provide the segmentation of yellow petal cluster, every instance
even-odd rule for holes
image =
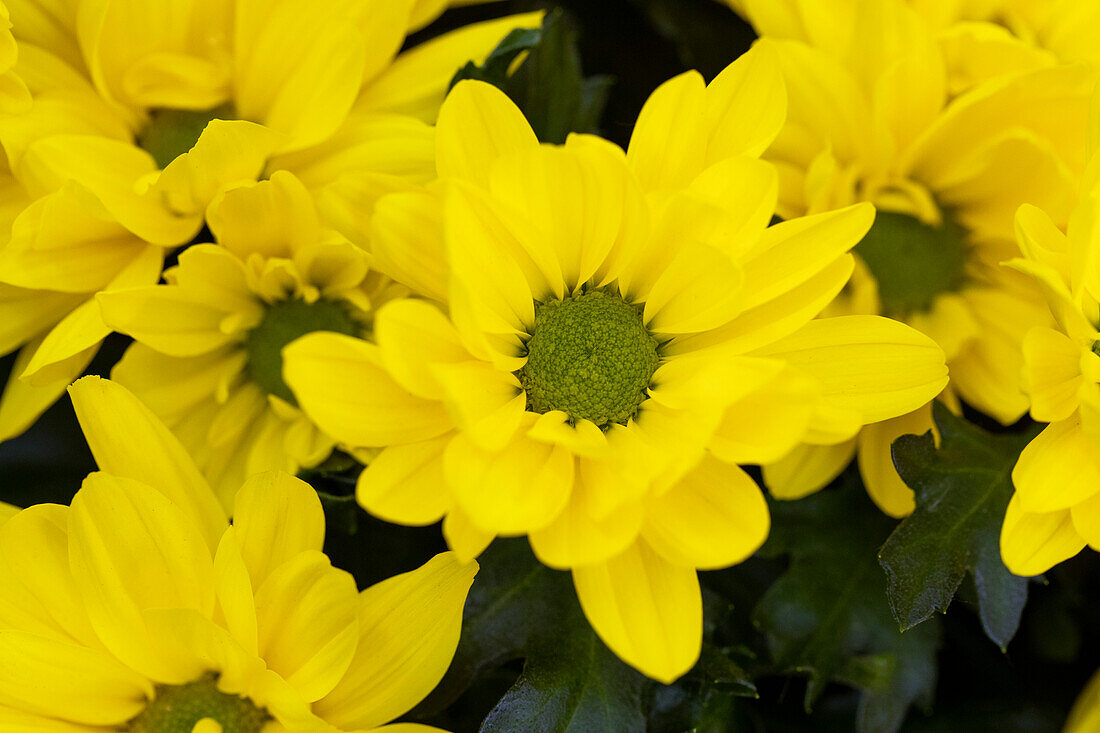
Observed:
[[[600,138],[574,134],[564,146],[540,145],[520,112],[502,92],[476,81],[457,84],[441,110],[436,137],[437,182],[423,190],[391,194],[377,202],[369,240],[374,266],[422,297],[390,301],[378,310],[370,340],[325,332],[306,335],[284,349],[284,376],[306,416],[348,448],[382,448],[360,476],[357,497],[365,508],[388,521],[416,525],[442,521],[448,543],[463,558],[473,558],[497,536],[527,536],[535,553],[548,566],[570,569],[581,605],[598,634],[621,658],[656,679],[669,682],[687,671],[699,657],[703,611],[696,570],[726,567],[749,557],[768,536],[769,516],[761,491],[738,464],[772,463],[804,440],[827,446],[849,440],[866,424],[896,417],[927,403],[947,383],[943,351],[931,339],[904,325],[872,314],[813,320],[843,287],[854,265],[849,251],[869,229],[875,212],[867,202],[770,226],[780,185],[774,167],[758,160],[784,124],[786,101],[780,66],[770,48],[758,48],[741,58],[707,86],[697,73],[683,74],[659,88],[643,109],[627,153]]]
[[[1049,314],[1036,287],[999,263],[1017,255],[1012,226],[1013,214],[1022,202],[1040,206],[1061,226],[1067,221],[1084,161],[1084,130],[1095,73],[1086,65],[1006,64],[980,43],[966,44],[959,39],[1009,31],[992,23],[1010,3],[906,2],[902,0],[850,0],[838,4],[796,0],[738,0],[734,5],[751,21],[779,60],[789,92],[788,121],[763,157],[779,168],[779,214],[786,218],[836,210],[865,200],[880,211],[874,229],[854,250],[857,260],[852,278],[826,314],[879,313],[904,321],[934,339],[946,352],[952,381],[941,397],[956,410],[959,398],[1007,426],[1026,414],[1029,402],[1020,382],[1023,336],[1030,327],[1049,324]],[[902,517],[913,510],[912,493],[895,473],[888,449],[897,436],[933,429],[929,404],[913,412],[869,426],[851,441],[826,447],[802,446],[782,461],[765,467],[765,481],[776,496],[796,499],[827,485],[856,454],[869,494],[886,513]],[[999,72],[958,80],[960,64],[968,60],[990,62]],[[979,5],[987,11],[981,23],[961,22],[978,17]]]
[[[1016,574],[1030,576],[1042,573],[1088,546],[1100,549],[1100,345],[1100,246],[1095,223],[1100,215],[1100,158],[1094,155],[1083,179],[1081,197],[1063,233],[1049,214],[1034,206],[1024,204],[1015,217],[1022,257],[1008,263],[1014,268],[1033,277],[1045,295],[1056,325],[1031,329],[1024,340],[1024,383],[1031,397],[1031,417],[1048,425],[1022,452],[1011,475],[1016,490],[1008,508],[1001,535],[1001,552],[1006,565]],[[1090,148],[1096,151],[1100,138],[1094,126]]]
[[[171,433],[132,395],[116,384],[89,376],[71,387],[72,401],[100,470],[88,476],[69,507],[44,503],[4,517],[0,530],[0,572],[5,590],[0,609],[0,726],[7,730],[139,731],[144,730],[224,730],[335,733],[339,731],[398,730],[384,725],[419,702],[439,682],[456,648],[464,600],[478,566],[460,563],[452,552],[437,556],[418,569],[358,591],[350,574],[332,567],[322,551],[324,517],[317,495],[308,485],[282,472],[253,475],[236,494],[233,524],[229,525],[212,491]]]
[[[302,414],[281,378],[281,348],[301,335],[319,329],[360,336],[371,329],[376,307],[409,291],[370,269],[366,253],[321,224],[312,198],[302,182],[287,171],[277,171],[269,180],[242,185],[219,195],[209,206],[207,218],[217,244],[195,244],[179,255],[178,264],[165,272],[165,284],[100,293],[98,300],[107,326],[136,339],[112,372],[112,377],[137,395],[180,437],[229,511],[235,489],[252,473],[279,469],[292,473],[319,464],[331,454],[335,442]]]
[[[517,16],[468,26],[401,52],[407,34],[434,19],[449,3],[438,0],[320,0],[303,13],[301,4],[284,0],[188,0],[176,3],[18,0],[9,4],[11,30],[0,41],[0,143],[6,153],[0,167],[0,230],[11,233],[0,238],[0,354],[22,349],[0,403],[0,441],[21,433],[86,367],[110,329],[100,320],[94,294],[156,283],[167,251],[190,242],[205,224],[208,206],[226,189],[288,169],[300,179],[322,207],[368,206],[377,195],[426,181],[433,173],[431,125],[456,68],[470,60],[480,62],[512,27],[537,25],[541,14]]]

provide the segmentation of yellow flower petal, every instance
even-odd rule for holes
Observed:
[[[43,619],[56,623],[57,627],[73,638],[91,646],[98,646],[69,569],[68,508],[50,504],[30,506],[13,517],[0,527],[0,556],[10,575],[9,584],[20,584],[39,603]],[[36,610],[28,605],[27,611]],[[19,597],[10,589],[13,597]]]
[[[444,453],[444,471],[458,503],[474,524],[483,531],[498,534],[523,534],[547,526],[564,508],[569,497],[574,477],[574,458],[565,447],[538,442],[520,434],[501,451],[495,453],[481,449],[460,433],[449,444]]]
[[[1100,547],[1100,496],[1096,495],[1071,507],[1071,517],[1075,531],[1083,539],[1094,549]]]
[[[463,362],[472,360],[453,325],[438,307],[420,300],[400,299],[385,304],[377,311],[374,327],[374,335],[383,362],[394,379],[416,395],[431,399],[441,399],[445,393],[435,372],[435,365]]]
[[[84,189],[70,182],[58,190],[40,198],[22,210],[12,223],[11,238],[0,252],[0,268],[6,282],[23,287],[75,293],[89,293],[104,287],[145,249],[146,244],[97,208]]]
[[[837,259],[800,285],[773,300],[745,311],[725,325],[707,332],[689,335],[672,341],[665,349],[665,354],[672,355],[710,348],[726,350],[735,354],[744,353],[779,340],[795,332],[823,311],[844,288],[853,272],[854,257],[846,256]]]
[[[811,279],[835,260],[842,257],[857,244],[871,227],[874,217],[874,209],[870,204],[862,203],[841,210],[785,221],[766,230],[759,243],[759,254],[745,263],[744,308],[757,306],[779,297]]]
[[[211,552],[216,548],[226,525],[223,511],[212,491],[181,444],[155,416],[132,394],[119,385],[96,377],[85,377],[69,388],[75,411],[91,451],[100,469],[114,475],[139,481],[154,487],[189,517],[199,530]]]
[[[197,672],[193,665],[167,654],[150,636],[140,613],[145,609],[169,607],[194,609],[209,618],[215,606],[213,558],[194,521],[157,490],[131,479],[96,473],[87,477],[72,503],[69,519],[71,571],[92,624],[104,645],[126,665],[158,681],[176,684],[190,681]]]
[[[728,406],[709,446],[714,455],[724,462],[746,464],[772,464],[792,451],[805,436],[819,399],[819,390],[814,381],[790,370],[785,370],[764,385]]]
[[[32,189],[45,193],[58,189],[68,181],[75,181],[97,198],[110,215],[127,229],[146,241],[157,245],[173,246],[187,242],[197,233],[201,224],[201,216],[177,216],[163,206],[159,197],[146,196],[136,192],[136,182],[157,169],[150,155],[129,143],[88,135],[54,135],[34,142],[21,161],[18,173],[21,179],[33,182]]]
[[[865,424],[901,415],[926,403],[938,394],[948,382],[943,350],[927,337],[904,324],[875,316],[844,316],[812,321],[794,334],[759,351],[760,355],[780,358],[820,380],[823,386],[826,403],[833,407],[858,413]]]
[[[676,189],[688,185],[705,167],[707,150],[705,129],[706,91],[704,80],[698,72],[686,72],[662,84],[650,96],[643,107],[636,122],[628,150],[628,160],[644,190]]]
[[[393,22],[406,16],[409,1],[385,3],[375,2],[363,3],[379,16],[374,28],[378,37],[370,39],[375,45],[370,47],[353,23],[345,3],[325,1],[316,7],[316,12],[304,17],[295,7],[266,0],[247,0],[238,8],[235,23],[235,57],[234,102],[240,119],[257,121],[286,135],[289,141],[283,148],[296,149],[320,142],[337,129],[346,116],[359,89],[369,59],[375,69],[388,62],[401,43],[405,22]]]
[[[720,73],[707,87],[706,96],[707,117],[710,128],[710,142],[707,152],[708,163],[735,155],[759,156],[768,148],[778,135],[787,117],[787,96],[782,71],[773,48],[765,44],[756,44]]]
[[[469,562],[481,554],[489,545],[496,536],[492,533],[486,532],[476,527],[466,514],[458,507],[453,507],[444,519],[443,526],[443,533],[449,548],[455,552],[460,562]]]
[[[390,194],[379,200],[371,221],[370,241],[375,260],[375,268],[422,295],[441,302],[446,300],[449,275],[442,224],[441,204],[433,194],[417,191]]]
[[[13,351],[50,328],[74,308],[86,299],[86,295],[78,295],[25,289],[0,283],[0,351],[7,353]]]
[[[856,440],[850,440],[834,445],[821,445],[801,444],[777,462],[763,466],[764,483],[773,497],[784,500],[799,499],[820,490],[833,481],[850,463],[856,451]]]
[[[214,559],[216,590],[219,608],[225,620],[226,629],[243,649],[254,656],[258,653],[258,632],[254,596],[254,586],[243,558],[237,536],[236,527],[231,527],[226,530],[217,549]]]
[[[255,595],[260,655],[270,669],[275,671],[308,702],[315,702],[330,692],[348,669],[356,652],[359,630],[356,614],[358,597],[352,575],[331,566],[327,557],[318,551],[302,551],[272,570]]]
[[[573,569],[573,579],[582,608],[597,634],[622,660],[656,680],[668,684],[689,670],[698,659],[702,640],[702,603],[698,581],[694,568],[673,565],[656,553],[643,541],[639,540],[623,553],[603,563]]]
[[[578,471],[578,477],[567,505],[551,524],[528,535],[531,548],[542,563],[555,568],[563,569],[604,562],[626,550],[636,539],[642,528],[646,507],[637,497],[632,501],[618,502],[613,512],[600,513],[599,495],[613,491],[614,483],[600,483],[600,476],[586,478],[586,472]]]
[[[505,94],[489,84],[465,79],[454,86],[440,110],[436,128],[437,168],[440,177],[458,177],[484,186],[488,184],[491,167],[498,158],[536,146],[538,141],[522,113]]]
[[[1001,556],[1008,569],[1016,575],[1033,576],[1043,573],[1059,563],[1072,557],[1085,547],[1086,543],[1075,530],[1069,509],[1047,513],[1033,514],[1024,511],[1017,493],[1011,499],[1006,512],[1000,540]]]
[[[208,224],[219,244],[243,260],[256,253],[264,257],[277,257],[290,258],[299,250],[318,241],[320,234],[318,217],[312,200],[304,185],[292,174],[285,171],[275,171],[268,180],[238,187],[222,193],[212,202],[208,211]]]
[[[1100,490],[1100,460],[1097,456],[1095,444],[1082,429],[1080,417],[1076,415],[1069,419],[1050,424],[1024,448],[1013,470],[1012,476],[1021,510],[1028,513],[1047,513],[1066,509],[1097,494]]]
[[[444,205],[444,229],[447,254],[452,273],[451,298],[465,296],[473,326],[484,332],[507,335],[523,332],[534,323],[534,292],[541,283],[536,277],[533,265],[525,262],[522,244],[512,245],[513,238],[496,214],[473,189],[456,186],[447,190]]]
[[[297,398],[303,410],[322,430],[340,441],[356,447],[378,446],[416,442],[436,437],[450,430],[454,424],[440,403],[419,398],[400,387],[383,368],[377,347],[362,340],[331,333],[319,332],[302,337],[283,349],[284,378]]]
[[[444,553],[434,557],[418,569],[383,581],[363,591],[359,600],[359,649],[348,672],[332,692],[313,707],[328,722],[343,729],[371,729],[403,714],[425,697],[438,683],[449,666],[457,646],[466,596],[478,568],[476,563],[460,563],[454,553]]]
[[[525,410],[527,398],[514,375],[499,371],[491,365],[478,361],[468,361],[458,364],[439,364],[432,370],[445,391],[444,399],[463,437],[479,447],[489,451],[500,451],[510,442],[529,415]]]
[[[911,514],[915,507],[913,491],[901,480],[893,461],[891,447],[894,441],[902,435],[922,435],[935,428],[932,418],[931,403],[900,417],[871,424],[864,427],[859,437],[859,450],[858,459],[861,476],[869,496],[882,511],[892,517],[900,518]]]
[[[1023,343],[1024,357],[1026,362],[1025,385],[1031,400],[1031,413],[1034,419],[1045,422],[1056,422],[1069,418],[1079,405],[1078,391],[1083,379],[1080,368],[1081,347],[1063,334],[1048,328],[1037,327],[1028,331]]]
[[[540,12],[513,15],[493,20],[470,24],[422,43],[400,54],[387,69],[366,84],[356,104],[357,109],[388,111],[411,115],[427,122],[434,122],[455,72],[470,60],[480,65],[512,29],[540,27],[544,13]]]
[[[12,368],[12,377],[5,383],[0,401],[0,441],[15,437],[31,426],[65,391],[71,381],[80,375],[92,360],[98,348],[98,342],[92,347],[76,354],[59,363],[52,365],[49,371],[50,380],[38,380],[37,385],[16,377],[26,371],[37,354],[42,342],[36,339],[24,347],[17,356]]]
[[[540,239],[537,254],[529,244],[528,252],[556,295],[561,293],[560,279],[564,278],[564,289],[571,292],[590,279],[603,264],[619,236],[630,173],[621,152],[602,145],[578,144],[575,137],[573,142],[562,147],[541,146],[501,157],[491,171],[490,187],[495,201],[521,212],[524,218],[522,230],[525,242],[534,237]],[[536,293],[538,280],[529,275],[528,279]],[[554,259],[553,263],[546,262],[547,254]]]
[[[239,549],[254,587],[259,589],[273,570],[299,553],[307,551],[322,551],[325,529],[324,513],[316,493],[310,485],[281,471],[269,471],[248,478],[234,499],[233,524]]]
[[[734,260],[719,249],[695,242],[684,242],[674,258],[655,281],[647,296],[643,317],[652,331],[665,334],[694,333],[721,326],[739,314],[743,306],[741,288],[745,275]]]
[[[152,685],[144,678],[122,665],[108,654],[93,648],[38,636],[21,631],[5,629],[0,631],[0,701],[28,711],[89,725],[122,725],[145,708],[146,699],[153,696]]]
[[[387,521],[405,525],[426,526],[441,520],[454,503],[446,483],[443,470],[443,453],[452,436],[448,434],[432,440],[386,448],[368,464],[359,476],[356,489],[356,499],[367,511]]]
[[[241,183],[254,181],[263,171],[265,162],[283,139],[280,135],[260,125],[243,120],[212,120],[207,125],[192,148],[172,161],[156,179],[150,190],[150,195],[158,200],[177,217],[202,217],[208,204],[224,189]]]
[[[718,569],[742,562],[760,547],[767,537],[770,526],[770,517],[763,493],[753,480],[738,466],[722,462],[708,455],[690,472],[682,478],[670,489],[649,504],[643,536],[651,548],[669,562],[701,569]]]

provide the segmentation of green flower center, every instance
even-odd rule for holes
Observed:
[[[298,404],[282,376],[282,348],[302,336],[317,331],[330,331],[352,336],[359,336],[363,328],[352,319],[345,306],[337,302],[323,299],[310,304],[300,300],[285,300],[269,306],[262,322],[247,335],[246,346],[249,355],[248,368],[251,379],[268,393],[273,394],[292,404]]]
[[[131,733],[190,733],[195,725],[204,718],[213,719],[222,726],[223,733],[258,733],[271,718],[266,711],[258,708],[248,699],[221,692],[216,688],[216,675],[209,674],[196,681],[182,685],[161,685],[156,688],[156,695],[143,712],[129,722],[125,729]]]
[[[208,123],[214,119],[236,119],[235,108],[230,102],[208,110],[153,109],[150,113],[150,120],[137,136],[137,144],[151,154],[160,168],[165,168],[178,156],[188,152],[195,144]]]
[[[910,215],[880,211],[872,228],[855,249],[876,279],[884,313],[893,316],[904,316],[914,312],[929,311],[938,295],[959,291],[966,282],[965,271],[969,248],[965,229],[946,216],[941,227],[930,226]]]
[[[626,424],[647,396],[646,391],[658,364],[657,339],[648,332],[643,324],[640,309],[625,302],[616,294],[597,290],[537,305],[535,324],[528,342],[527,364],[516,373],[527,396],[527,409],[538,414],[560,409],[573,420],[586,419],[602,427],[612,423]]]

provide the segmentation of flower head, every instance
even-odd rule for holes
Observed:
[[[1094,156],[1083,180],[1081,198],[1063,233],[1047,213],[1032,205],[1022,205],[1015,220],[1024,257],[1009,263],[1013,268],[1032,275],[1043,289],[1056,325],[1031,329],[1024,340],[1024,383],[1031,397],[1031,417],[1050,424],[1022,451],[1012,475],[1015,492],[1007,510],[1001,537],[1001,554],[1008,568],[1019,575],[1037,575],[1076,554],[1087,545],[1100,548],[1100,347],[1100,269],[1097,264],[1100,247],[1093,222],[1100,211],[1100,157]],[[1092,150],[1098,141],[1094,129]]]
[[[227,506],[246,475],[278,468],[293,473],[318,464],[330,454],[335,444],[300,412],[282,377],[282,347],[304,334],[323,330],[357,337],[370,331],[375,307],[408,291],[369,269],[365,253],[336,234],[322,228],[308,191],[292,174],[280,170],[267,181],[246,185],[224,193],[210,207],[209,221],[218,244],[194,245],[180,255],[178,265],[165,272],[166,284],[113,291],[99,296],[105,322],[136,340],[113,371],[113,377],[144,400],[183,440]]]
[[[116,384],[88,377],[70,388],[75,408],[101,471],[88,476],[70,507],[38,504],[7,518],[0,528],[0,572],[6,589],[0,617],[0,721],[27,729],[90,729],[101,731],[373,731],[409,709],[433,688],[449,664],[458,640],[462,606],[477,565],[458,563],[452,553],[437,556],[420,568],[357,592],[352,576],[331,566],[322,551],[324,516],[314,490],[287,474],[272,472],[251,477],[236,496],[233,523],[229,526],[212,492],[171,433],[134,397]]]
[[[464,557],[476,556],[495,536],[525,535],[544,564],[571,569],[582,607],[600,636],[621,658],[659,680],[673,680],[693,665],[700,650],[702,611],[696,568],[720,568],[745,560],[766,539],[768,510],[757,485],[737,464],[774,461],[808,438],[826,443],[847,440],[865,423],[904,413],[938,393],[946,379],[942,352],[930,339],[899,323],[870,316],[811,321],[845,283],[853,263],[848,251],[870,227],[874,212],[867,203],[770,227],[778,184],[774,168],[755,159],[781,127],[785,104],[778,69],[766,50],[750,52],[707,86],[692,72],[661,86],[642,112],[628,153],[596,137],[572,136],[564,146],[540,145],[519,110],[500,91],[479,82],[461,82],[443,105],[436,134],[440,183],[426,191],[393,194],[377,204],[371,245],[375,266],[427,298],[394,300],[379,309],[370,341],[318,332],[284,348],[284,376],[306,414],[344,445],[384,447],[359,478],[358,499],[369,511],[394,522],[425,525],[442,519],[449,544]]]
[[[960,92],[952,87],[949,70],[954,60],[940,32],[911,4],[898,0],[851,0],[824,20],[816,3],[745,1],[744,9],[779,58],[790,90],[790,112],[785,126],[764,156],[780,168],[779,214],[788,218],[871,201],[879,211],[875,225],[854,250],[858,262],[850,282],[826,313],[878,313],[900,319],[937,340],[947,355],[952,384],[942,398],[955,405],[959,398],[1007,425],[1027,412],[1028,399],[1020,387],[1020,341],[1029,327],[1048,323],[1049,315],[1040,295],[1028,280],[998,265],[1016,252],[1011,217],[1021,202],[1043,206],[1061,223],[1068,215],[1084,155],[1084,127],[1094,75],[1084,66],[1052,66],[998,76]],[[765,468],[765,480],[776,495],[794,499],[824,486],[842,470],[857,449],[867,491],[883,510],[897,517],[913,511],[912,493],[895,473],[888,448],[899,435],[933,429],[929,405],[909,415],[867,427],[856,441],[824,448],[803,447],[784,461]]]
[[[86,367],[109,330],[99,319],[96,292],[156,284],[166,251],[191,241],[203,226],[208,206],[225,188],[291,169],[335,218],[358,222],[376,195],[425,181],[433,174],[431,124],[455,69],[470,60],[481,61],[512,27],[538,24],[538,13],[472,25],[399,53],[407,34],[436,17],[449,3],[439,0],[324,0],[303,14],[300,4],[278,0],[202,1],[152,4],[79,0],[58,5],[31,0],[12,5],[13,36],[0,39],[0,139],[6,154],[0,169],[0,317],[0,354],[22,349],[0,403],[0,441],[18,435],[42,413]]]

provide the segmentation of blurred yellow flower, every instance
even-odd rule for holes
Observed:
[[[1097,673],[1091,680],[1080,695],[1063,729],[1063,733],[1092,733],[1100,729],[1100,673]]]
[[[321,225],[312,200],[304,185],[289,172],[279,171],[266,181],[244,185],[221,194],[210,206],[208,220],[218,244],[195,244],[181,254],[178,265],[165,272],[166,284],[104,292],[98,297],[106,324],[136,340],[113,370],[112,377],[142,399],[183,441],[227,508],[242,480],[256,472],[279,469],[292,473],[318,464],[331,453],[335,443],[298,410],[294,398],[282,380],[281,348],[298,337],[314,331],[329,331],[358,336],[369,332],[376,307],[406,293],[407,289],[370,270],[367,253]]]
[[[0,525],[0,573],[5,591],[0,613],[0,726],[13,730],[298,732],[404,730],[384,724],[410,709],[437,684],[451,660],[458,641],[463,605],[477,565],[458,563],[453,553],[440,554],[418,569],[358,591],[350,574],[332,567],[322,551],[324,517],[317,495],[306,483],[276,471],[249,478],[236,497],[232,527],[211,491],[172,434],[135,398],[118,385],[89,376],[70,389],[82,427],[101,471],[89,475],[69,507],[47,504],[27,508]]]
[[[22,349],[0,403],[0,441],[19,434],[84,370],[108,332],[92,300],[96,292],[156,283],[166,250],[188,243],[201,229],[209,203],[225,188],[292,169],[324,208],[365,221],[375,196],[426,181],[434,174],[432,122],[455,70],[469,60],[481,61],[512,27],[537,25],[542,14],[525,14],[468,26],[398,53],[408,33],[435,18],[448,3],[437,0],[320,0],[303,13],[300,4],[283,0],[191,0],[177,3],[17,0],[10,7],[15,39],[0,36],[0,73],[13,64],[33,96],[33,106],[15,104],[22,85],[9,72],[0,77],[1,139],[7,159],[0,167],[0,231],[12,233],[0,238],[0,355]]]
[[[702,637],[702,608],[696,571],[740,563],[761,545],[769,530],[768,508],[755,482],[736,464],[775,461],[803,440],[847,441],[863,424],[903,414],[936,395],[947,381],[942,352],[931,340],[902,324],[871,315],[812,321],[847,281],[853,263],[848,251],[871,226],[873,211],[867,203],[770,227],[778,185],[774,168],[756,159],[782,126],[785,102],[778,66],[770,54],[754,50],[729,67],[708,88],[695,72],[674,78],[656,91],[643,110],[627,153],[599,138],[576,134],[563,146],[540,145],[518,109],[502,92],[480,82],[461,82],[444,103],[437,129],[439,184],[426,191],[394,194],[378,202],[371,251],[377,268],[431,300],[398,299],[379,308],[371,341],[330,333],[306,335],[284,349],[284,376],[303,409],[323,430],[350,447],[385,447],[359,477],[358,501],[384,520],[425,525],[443,519],[447,542],[463,557],[475,557],[496,536],[526,535],[542,563],[571,570],[581,605],[599,635],[622,659],[658,680],[673,681],[696,663]]]
[[[935,339],[946,352],[952,380],[944,399],[954,405],[957,396],[1006,425],[1026,414],[1029,400],[1020,388],[1021,340],[1029,327],[1050,321],[1041,296],[1027,279],[998,265],[1017,253],[1011,220],[1018,205],[1027,202],[1041,206],[1060,222],[1066,221],[1084,159],[1084,129],[1094,74],[1085,67],[1053,67],[998,77],[953,97],[948,87],[947,60],[934,28],[902,0],[851,0],[840,9],[816,2],[744,0],[743,7],[781,61],[790,96],[788,123],[764,156],[780,170],[779,214],[786,218],[843,208],[861,200],[874,203],[879,211],[875,226],[854,251],[858,260],[851,282],[826,313],[880,313],[902,320]],[[824,448],[804,446],[780,463],[765,468],[766,483],[777,496],[794,499],[823,487],[845,467],[858,449],[861,470],[871,498],[886,512],[897,517],[913,511],[912,493],[895,473],[888,449],[896,436],[932,430],[931,411],[927,404],[911,414],[867,427],[855,441]],[[794,18],[806,24],[793,29],[783,22]]]

